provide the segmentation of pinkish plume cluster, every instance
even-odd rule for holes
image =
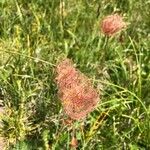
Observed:
[[[58,87],[59,96],[63,106],[64,110],[66,113],[70,118],[75,120],[84,119],[88,113],[92,111],[96,106],[97,102],[98,104],[99,96],[97,92],[92,86],[88,78],[75,68],[72,63],[71,60],[67,59],[65,59],[57,65],[56,72],[57,70],[57,75],[56,80]]]
[[[107,16],[102,20],[101,26],[101,29],[104,34],[108,36],[112,36],[113,35],[119,31],[126,26],[126,24],[123,20],[123,19],[120,15],[116,14],[111,15]]]

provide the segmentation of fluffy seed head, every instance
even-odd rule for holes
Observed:
[[[69,117],[75,120],[84,119],[88,113],[89,113],[94,110],[98,102],[99,98],[98,92],[93,88],[91,83],[88,78],[84,75],[78,70],[74,67],[72,63],[69,59],[65,59],[57,65],[56,71],[57,73],[56,81],[58,86],[58,89],[59,97],[62,103],[64,110]]]
[[[113,35],[119,31],[126,26],[126,24],[123,20],[123,19],[120,15],[116,14],[111,15],[107,16],[102,20],[101,25],[101,29],[104,34],[108,36],[112,36]]]
[[[70,144],[72,148],[77,148],[78,146],[78,142],[76,138],[74,137],[73,136]]]

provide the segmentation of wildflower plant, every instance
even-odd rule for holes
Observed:
[[[126,24],[123,20],[122,16],[121,16],[118,14],[111,14],[113,15],[109,15],[104,18],[101,23],[101,29],[104,34],[108,36],[111,36],[120,31],[125,27],[126,27]]]
[[[87,115],[89,113],[94,110],[99,100],[99,96],[97,91],[93,88],[91,83],[89,79],[73,66],[71,60],[67,59],[65,59],[58,64],[56,69],[57,75],[56,80],[58,87],[58,89],[59,97],[61,101],[65,112],[71,119],[76,120],[84,119]]]

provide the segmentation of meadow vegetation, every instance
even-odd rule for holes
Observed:
[[[146,150],[150,149],[150,17],[150,0],[113,0],[30,0],[0,0],[0,100],[1,108],[5,110],[4,115],[0,114],[1,122],[0,136],[5,139],[5,148],[13,150],[71,150],[70,143],[72,136],[72,125],[75,130],[75,134],[78,144],[76,149],[87,150],[119,150],[123,149],[138,150]],[[64,58],[70,58],[76,67],[90,79],[95,88],[100,94],[100,100],[95,110],[91,113],[82,121],[76,121],[72,124],[66,121],[67,115],[64,114],[62,106],[57,93],[58,89],[55,81],[56,75],[55,65]],[[100,22],[106,16],[113,13],[117,13],[123,16],[124,21],[127,23],[127,27],[122,31],[114,36],[108,37],[103,34],[100,29]]]

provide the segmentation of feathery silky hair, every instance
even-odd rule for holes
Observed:
[[[104,18],[101,23],[101,29],[104,34],[108,36],[112,36],[113,35],[119,31],[123,28],[126,27],[126,23],[124,22],[122,17],[121,16],[117,14],[112,14],[114,15],[109,15]]]
[[[91,83],[89,79],[83,74],[73,66],[72,62],[70,59],[66,59],[62,61],[57,65],[56,70],[57,74],[56,81],[58,88],[59,97],[63,106],[63,108],[65,112],[71,119],[75,120],[84,119],[88,113],[89,113],[94,110],[98,102],[99,98],[98,92],[93,88]]]

